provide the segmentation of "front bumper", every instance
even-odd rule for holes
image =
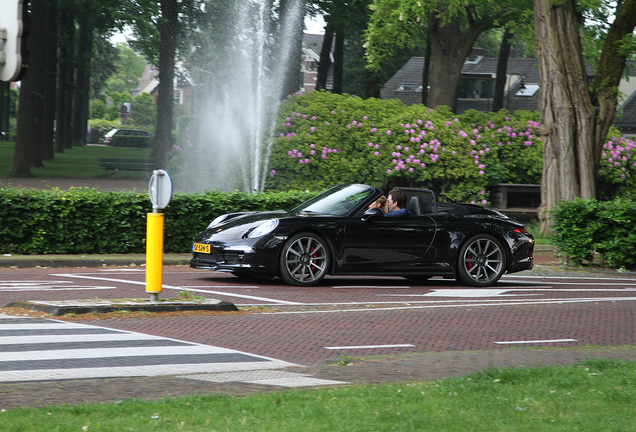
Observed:
[[[235,252],[220,252],[213,250],[211,254],[199,253],[194,253],[189,265],[193,268],[208,270],[225,271],[231,272],[241,270],[246,271],[253,270],[253,265],[245,261],[245,253]]]
[[[207,270],[253,274],[276,275],[278,263],[277,259],[280,241],[270,241],[259,242],[245,245],[239,245],[217,244],[212,246],[209,254],[197,252],[193,252],[189,265],[193,268]]]

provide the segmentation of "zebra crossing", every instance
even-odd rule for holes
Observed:
[[[46,319],[14,317],[0,314],[0,382],[10,382],[144,376],[203,374],[209,381],[208,374],[279,369],[296,365],[286,362],[233,350],[138,333]]]

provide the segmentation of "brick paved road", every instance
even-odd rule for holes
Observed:
[[[174,296],[183,288],[202,296],[233,302],[239,306],[260,306],[264,312],[238,316],[171,317],[148,319],[119,319],[99,322],[100,326],[234,349],[303,365],[317,365],[339,355],[382,355],[412,352],[501,349],[512,346],[548,346],[569,347],[587,345],[612,346],[636,344],[635,317],[636,279],[629,277],[608,278],[603,276],[591,278],[534,275],[530,272],[505,277],[494,289],[468,289],[438,278],[420,285],[400,278],[329,277],[320,287],[302,288],[280,285],[279,281],[262,281],[193,270],[186,267],[166,267],[164,271],[164,297]],[[6,282],[0,282],[0,305],[17,300],[144,297],[145,274],[142,268],[109,268],[105,269],[14,269],[1,270]]]
[[[169,297],[183,289],[208,297],[231,301],[240,306],[260,306],[263,313],[229,316],[208,316],[103,320],[96,323],[99,327],[238,351],[306,366],[279,371],[344,382],[388,382],[398,380],[418,380],[459,374],[490,366],[557,363],[562,364],[597,356],[630,359],[636,358],[636,352],[619,346],[636,344],[634,310],[636,279],[634,274],[581,274],[544,269],[506,277],[494,289],[480,290],[468,289],[438,278],[420,285],[401,278],[329,277],[322,286],[309,289],[285,286],[276,281],[261,281],[193,270],[186,267],[165,267],[163,297]],[[66,402],[79,403],[89,400],[111,401],[127,397],[160,397],[194,392],[242,394],[272,390],[267,377],[258,377],[238,383],[233,376],[217,376],[217,382],[205,382],[206,375],[191,380],[167,375],[153,378],[115,378],[111,379],[32,383],[26,387],[18,383],[0,385],[1,406],[16,406]],[[145,297],[143,268],[129,268],[0,269],[0,306],[18,300]],[[384,361],[364,361],[352,367],[336,368],[324,365],[339,355],[351,357],[389,355]],[[576,350],[528,350],[527,347],[580,347]],[[586,345],[597,345],[608,349],[581,348]]]

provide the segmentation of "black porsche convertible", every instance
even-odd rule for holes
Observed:
[[[409,278],[425,279],[435,276],[454,279],[465,285],[483,287],[495,284],[505,272],[512,273],[533,268],[534,240],[523,225],[496,211],[478,205],[437,203],[432,190],[403,188],[411,215],[403,218],[385,217],[379,208],[368,209],[369,205],[383,194],[382,189],[362,184],[344,184],[331,188],[290,211],[238,212],[219,216],[193,239],[193,256],[189,266],[194,268],[230,272],[238,276],[281,277],[288,285],[311,286],[319,284],[326,275],[396,275]]]

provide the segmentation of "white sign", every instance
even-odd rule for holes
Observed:
[[[167,207],[171,200],[173,189],[171,178],[165,170],[154,170],[149,182],[148,190],[153,207],[153,211]]]
[[[29,18],[24,16],[27,12],[26,6],[29,0],[0,0],[0,80],[9,82],[12,81],[18,81],[26,71],[26,58],[23,58],[25,39],[25,25],[24,20]]]

